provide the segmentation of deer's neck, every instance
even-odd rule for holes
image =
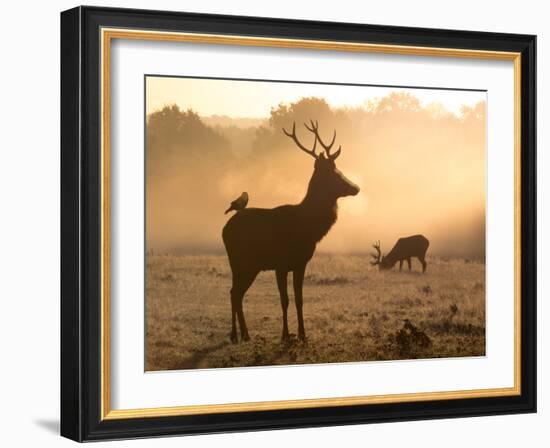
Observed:
[[[336,198],[332,197],[322,190],[322,185],[317,185],[313,177],[309,185],[308,190],[304,198],[300,204],[302,211],[302,226],[306,235],[318,242],[326,235],[337,219],[337,205]]]
[[[386,263],[391,267],[392,267],[397,263],[398,259],[395,252],[394,253],[394,249],[393,249],[386,255],[385,259]]]

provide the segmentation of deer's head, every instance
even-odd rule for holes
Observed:
[[[341,145],[336,152],[330,153],[336,138],[336,132],[335,130],[330,144],[325,144],[319,136],[317,121],[310,120],[310,125],[304,124],[307,130],[314,134],[315,138],[312,149],[306,148],[298,139],[296,135],[296,126],[294,121],[291,133],[283,128],[283,132],[294,141],[297,146],[303,151],[311,156],[315,159],[314,167],[314,171],[309,188],[330,200],[335,200],[340,197],[351,196],[355,196],[360,192],[359,187],[345,177],[336,167],[335,161],[341,153]],[[325,149],[317,155],[316,151],[317,141]]]
[[[381,270],[391,269],[393,266],[386,257],[382,255],[380,247],[380,241],[378,241],[372,246],[376,251],[376,253],[371,253],[371,257],[374,259],[370,263],[374,266],[378,265],[380,271]]]

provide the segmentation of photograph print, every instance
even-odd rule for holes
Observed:
[[[145,371],[381,361],[486,356],[485,246],[486,172],[486,91],[453,89],[180,77],[149,75],[145,77],[145,216]]]

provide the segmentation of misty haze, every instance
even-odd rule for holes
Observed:
[[[154,370],[468,356],[485,355],[485,201],[486,93],[416,89],[147,77],[146,86],[146,326],[146,370]],[[221,232],[233,215],[303,202],[316,162],[296,145],[316,146],[317,156],[337,131],[332,156],[341,147],[335,166],[359,191],[340,195],[336,221],[319,241],[303,275],[303,326],[293,306],[292,278],[297,276],[294,266],[259,268],[244,292],[244,313],[249,331],[229,337],[233,315],[231,289],[239,279],[235,259],[231,263]],[[273,269],[288,272],[291,292],[286,337],[281,318],[281,296]],[[242,211],[223,212],[245,191],[249,199]],[[251,223],[243,235],[262,231]],[[396,244],[400,238],[419,235],[409,243]],[[291,131],[295,122],[296,142],[282,131]],[[318,137],[310,131],[317,123]],[[329,160],[330,151],[318,158]],[[246,245],[242,236],[237,244]]]

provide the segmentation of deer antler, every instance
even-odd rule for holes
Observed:
[[[296,145],[305,152],[310,155],[316,159],[320,158],[319,157],[316,153],[315,151],[317,142],[317,134],[316,136],[312,150],[309,150],[300,143],[296,135],[295,124],[293,121],[293,125],[292,132],[290,133],[284,128],[283,127],[283,131],[288,137],[292,138]],[[306,127],[307,129],[307,124]]]
[[[381,253],[380,246],[380,241],[377,241],[372,247],[378,252],[376,254],[371,252],[371,257],[376,261],[372,261],[369,263],[374,266],[380,264]]]
[[[326,154],[329,159],[334,160],[340,155],[341,151],[341,144],[337,151],[333,154],[330,153],[331,149],[334,144],[336,137],[336,129],[334,132],[332,140],[330,144],[326,145],[322,140],[319,135],[318,128],[318,121],[309,120],[311,127],[306,124],[304,124],[307,129],[314,134],[316,138],[325,150]]]

